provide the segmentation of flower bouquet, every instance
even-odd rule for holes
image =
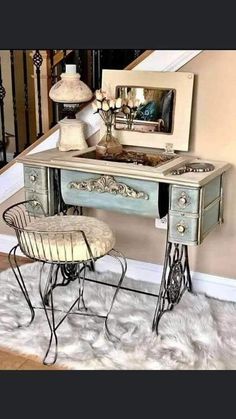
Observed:
[[[140,104],[140,103],[139,99],[135,99],[135,100],[131,98],[124,101],[123,102],[122,112],[123,112],[126,118],[127,129],[132,130],[133,128],[133,122],[137,113],[137,110]]]
[[[118,154],[122,152],[122,146],[117,138],[113,137],[112,129],[114,125],[115,119],[115,114],[121,110],[122,110],[122,98],[113,99],[115,98],[108,98],[105,92],[100,91],[102,90],[97,90],[95,93],[96,100],[92,104],[93,108],[95,112],[93,113],[98,113],[103,120],[106,127],[106,132],[105,134],[96,146],[96,154],[99,159],[109,154]]]

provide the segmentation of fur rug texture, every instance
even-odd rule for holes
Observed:
[[[73,369],[86,370],[213,370],[222,370],[236,369],[236,304],[208,298],[203,295],[196,295],[186,292],[181,301],[172,311],[164,314],[160,322],[158,336],[150,330],[157,298],[121,290],[115,303],[109,325],[111,332],[120,337],[120,341],[113,343],[104,336],[104,320],[100,318],[75,315],[70,315],[58,329],[59,346],[57,364]],[[43,359],[47,347],[49,336],[49,327],[43,310],[36,310],[36,316],[34,322],[28,327],[17,327],[29,319],[29,311],[11,269],[0,273],[0,346],[27,354],[35,354]],[[112,296],[114,292],[114,288],[85,281],[84,300],[91,311],[103,314],[108,310]],[[28,264],[21,267],[22,272],[34,305],[40,306],[41,302],[38,289],[39,268],[42,264],[38,263]],[[77,282],[64,287],[60,287],[55,290],[55,306],[62,309],[68,308],[75,298],[78,288]],[[123,284],[157,292],[153,284],[135,281],[126,277]],[[118,276],[110,272],[97,274],[97,279],[117,282]]]

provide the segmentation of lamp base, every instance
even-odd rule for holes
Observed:
[[[68,119],[66,118],[60,121],[59,120],[60,130],[60,134],[58,146],[59,150],[63,151],[82,150],[88,148],[87,141],[86,143],[84,131],[85,125],[83,122],[77,119]]]

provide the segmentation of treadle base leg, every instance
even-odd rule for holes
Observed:
[[[158,299],[153,319],[152,330],[158,334],[158,328],[161,317],[166,312],[172,310],[175,305],[178,304],[185,290],[191,291],[192,290],[187,245],[167,242],[164,265]]]

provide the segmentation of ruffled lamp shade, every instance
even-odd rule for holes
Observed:
[[[84,127],[84,123],[76,118],[76,113],[78,106],[80,103],[89,101],[93,96],[93,94],[89,87],[80,79],[80,74],[76,72],[76,65],[66,65],[66,72],[61,74],[61,80],[51,87],[49,94],[49,97],[55,102],[64,104],[64,108],[68,110],[68,117],[60,121],[59,122],[60,128],[59,151],[80,150],[88,147],[85,140]]]

